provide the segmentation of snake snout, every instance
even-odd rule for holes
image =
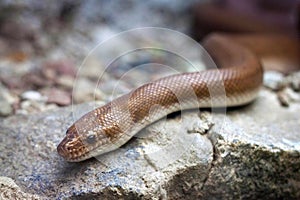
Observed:
[[[65,144],[68,142],[67,139],[68,138],[64,138],[61,142],[57,147],[57,151],[60,156],[66,159],[68,158],[68,154],[69,154]]]
[[[86,145],[82,140],[78,133],[77,129],[72,126],[67,130],[65,138],[63,139],[57,147],[57,150],[58,154],[66,160],[72,162],[80,161],[84,155],[85,156],[87,153],[87,149]]]

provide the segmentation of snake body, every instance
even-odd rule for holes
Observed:
[[[204,107],[236,106],[246,104],[254,100],[262,83],[263,71],[262,67],[258,58],[252,51],[243,46],[233,42],[229,38],[219,35],[212,35],[203,42],[203,45],[215,61],[222,68],[208,70],[201,72],[186,73],[169,76],[144,85],[84,115],[67,130],[66,136],[58,146],[57,149],[58,153],[68,161],[73,162],[81,161],[113,150],[118,148],[125,143],[139,131],[148,125],[168,114],[179,110]]]

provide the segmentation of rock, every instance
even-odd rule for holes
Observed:
[[[130,86],[126,81],[114,79],[115,78],[110,78],[110,79],[103,81],[99,86],[99,91],[103,92],[108,100],[110,101],[115,98],[123,94],[129,93],[135,87]]]
[[[0,116],[4,117],[9,115],[12,114],[13,110],[12,108],[12,104],[17,101],[17,98],[14,97],[5,86],[0,83]]]
[[[265,86],[275,91],[276,91],[282,88],[283,87],[283,83],[284,77],[282,73],[275,71],[266,71],[264,74],[264,80],[263,82],[264,86]]]
[[[35,113],[39,113],[39,112],[48,110],[56,107],[52,105],[54,104],[46,105],[45,102],[42,102],[27,100],[20,102],[20,106],[19,109],[16,110],[16,114],[21,114],[26,115]]]
[[[53,199],[84,198],[119,199],[180,199],[243,198],[277,198],[296,199],[300,197],[299,187],[300,175],[300,148],[299,117],[300,105],[296,103],[290,105],[289,109],[280,106],[274,93],[264,89],[255,102],[247,106],[229,110],[226,115],[219,111],[211,115],[204,113],[199,115],[197,110],[184,112],[181,117],[165,118],[153,124],[142,131],[134,138],[125,145],[117,150],[87,161],[76,163],[68,163],[57,155],[56,146],[64,136],[67,128],[80,116],[97,105],[93,104],[83,104],[74,108],[68,107],[26,116],[22,115],[10,117],[0,121],[1,138],[0,153],[1,176],[12,178],[22,191],[37,195],[41,198]],[[209,125],[213,122],[214,126]]]
[[[300,71],[293,73],[286,77],[285,80],[286,85],[289,85],[292,89],[296,91],[300,91]]]
[[[63,106],[70,105],[71,103],[71,97],[70,93],[67,92],[56,88],[47,88],[42,91],[43,95],[45,95],[47,98],[47,103],[54,103],[58,105]]]
[[[290,99],[288,95],[285,91],[286,90],[282,90],[278,92],[278,99],[280,102],[282,106],[288,107],[290,104]]]
[[[0,116],[4,116],[3,117],[7,116],[11,114],[13,110],[11,105],[5,100],[0,98]]]
[[[22,79],[22,82],[20,82],[16,84],[15,85],[16,88],[26,89],[37,88],[49,87],[49,86],[53,85],[53,80],[51,80],[41,75],[39,71],[37,70],[34,71],[24,75]]]
[[[72,89],[73,87],[74,82],[74,78],[71,76],[66,75],[62,75],[62,76],[57,77],[56,83],[60,86],[61,86],[66,89]]]
[[[25,92],[21,94],[21,98],[24,100],[29,100],[34,101],[43,102],[47,100],[47,98],[41,95],[39,92],[30,90],[31,91],[25,91]]]
[[[17,52],[13,52],[11,53],[7,56],[9,60],[13,61],[14,62],[23,62],[27,60],[28,58],[28,57],[27,53],[20,51],[15,51]]]
[[[74,83],[72,97],[75,103],[80,103],[97,100],[101,100],[105,99],[105,95],[103,94],[101,90],[97,89],[97,87],[96,83],[84,78],[78,78]]]
[[[275,91],[277,91],[278,99],[283,106],[289,106],[291,102],[299,102],[300,97],[300,93],[295,93],[300,90],[300,72],[295,72],[285,77],[281,73],[273,71],[267,71],[264,75],[264,85],[269,88]]]
[[[278,98],[280,102],[283,106],[288,106],[292,103],[290,102],[300,102],[300,94],[299,94],[295,92],[290,88],[289,87],[285,87],[285,88],[281,90],[276,94],[278,94]]]
[[[86,77],[92,79],[96,79],[101,78],[101,76],[105,75],[105,68],[99,59],[100,58],[95,58],[94,56],[87,57],[89,58],[85,60],[85,63],[80,66],[78,73],[78,75],[82,77]]]
[[[17,185],[16,184],[13,179],[6,177],[0,177],[0,198],[4,200],[5,199],[30,199],[35,200],[40,199],[37,195],[26,193],[20,189],[21,188]]]
[[[17,16],[16,16],[18,12],[13,12],[6,10],[6,11],[2,8],[1,7],[1,12],[6,14],[6,16],[1,16],[1,26],[0,35],[13,40],[19,40],[17,41],[26,40],[33,40],[36,31],[35,29],[29,21],[25,20],[21,22],[18,20]],[[16,18],[12,17],[15,16]],[[27,21],[27,23],[24,22]]]
[[[276,100],[276,95],[269,91],[263,90],[256,102],[246,107],[228,113],[227,117],[217,116],[214,119],[215,124],[210,135],[214,145],[215,157],[209,176],[203,188],[203,198],[208,199],[212,197],[217,198],[229,198],[233,199],[237,198],[254,199],[266,197],[273,199],[283,198],[292,199],[297,199],[300,197],[299,186],[300,175],[298,172],[300,169],[300,145],[299,120],[298,113],[300,108],[300,104],[291,104],[289,109],[280,106]],[[217,189],[216,185],[220,186]]]
[[[75,77],[76,73],[76,67],[75,65],[72,61],[65,59],[62,60],[52,61],[44,64],[44,68],[48,70],[44,70],[43,72],[47,72],[43,75],[46,77],[51,76],[49,77],[53,78],[53,74],[57,75],[66,75],[70,76]]]

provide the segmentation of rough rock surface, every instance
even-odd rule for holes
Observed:
[[[299,198],[300,178],[300,147],[299,118],[300,104],[292,104],[288,108],[280,106],[275,94],[267,90],[262,90],[258,99],[254,103],[244,107],[229,110],[226,114],[219,112],[213,114],[211,120],[206,112],[200,114],[195,110],[185,112],[181,115],[170,116],[148,127],[123,147],[111,153],[79,163],[69,163],[60,158],[56,152],[56,146],[64,136],[66,128],[74,121],[72,113],[83,113],[95,105],[85,104],[73,108],[68,107],[33,115],[19,115],[4,119],[0,123],[1,144],[0,149],[0,163],[1,169],[0,176],[11,178],[19,188],[21,192],[27,195],[36,195],[40,198],[66,198],[75,197],[85,199],[97,198],[106,199],[193,199],[201,197],[205,199],[232,198],[282,198]],[[10,190],[0,189],[2,195],[8,195]],[[212,120],[215,124],[206,134]],[[0,185],[3,186],[2,177]]]
[[[83,104],[74,108],[70,107],[58,109],[56,105],[65,105],[70,103],[70,96],[64,92],[71,92],[75,78],[75,70],[95,45],[122,31],[143,26],[164,27],[187,33],[191,24],[191,16],[187,9],[197,0],[175,1],[112,1],[74,1],[64,0],[56,3],[32,0],[28,1],[1,1],[0,46],[1,57],[0,68],[0,116],[18,114],[8,118],[0,118],[0,199],[154,199],[196,199],[245,198],[300,199],[300,173],[299,96],[299,78],[290,77],[286,80],[296,93],[285,89],[280,96],[286,107],[280,105],[275,94],[267,90],[262,91],[257,101],[250,105],[231,110],[226,113],[218,112],[211,116],[207,113],[199,115],[195,110],[186,112],[182,115],[173,115],[150,126],[120,149],[102,156],[79,163],[67,163],[57,155],[56,146],[64,136],[66,128],[75,121],[72,112],[82,114],[91,108],[92,104]],[[94,61],[79,80],[79,92],[72,96],[76,103],[97,100],[106,100],[117,78],[106,77],[104,90],[95,92],[92,81],[98,79],[98,74],[94,71],[102,64]],[[273,74],[266,85],[273,90],[280,90],[283,76]],[[26,98],[22,97],[23,92],[31,90],[40,92],[39,99]],[[135,73],[133,77],[149,78],[149,76]],[[122,69],[117,67],[112,75],[120,74]],[[43,95],[52,97],[47,105]],[[126,91],[130,88],[122,87],[116,94]],[[137,59],[141,65],[150,59]],[[53,92],[48,90],[51,86],[60,87]],[[137,64],[133,59],[128,64]],[[133,78],[134,84],[138,84],[137,79]],[[126,64],[121,62],[118,66]],[[214,126],[210,129],[212,121]]]
[[[282,198],[291,199],[298,199],[300,196],[299,187],[300,173],[300,134],[299,129],[300,121],[298,112],[300,108],[300,104],[293,104],[288,108],[281,106],[275,94],[267,90],[262,90],[258,99],[252,104],[240,109],[236,109],[228,112],[225,118],[216,117],[214,120],[215,125],[211,131],[211,140],[214,146],[214,160],[207,180],[203,188],[203,196],[209,199],[212,197],[217,198],[237,198],[256,199],[265,198],[278,199]]]

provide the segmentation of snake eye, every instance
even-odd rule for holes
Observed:
[[[86,139],[87,143],[92,144],[94,144],[96,141],[96,135],[95,134],[91,134],[89,135],[88,135]]]

